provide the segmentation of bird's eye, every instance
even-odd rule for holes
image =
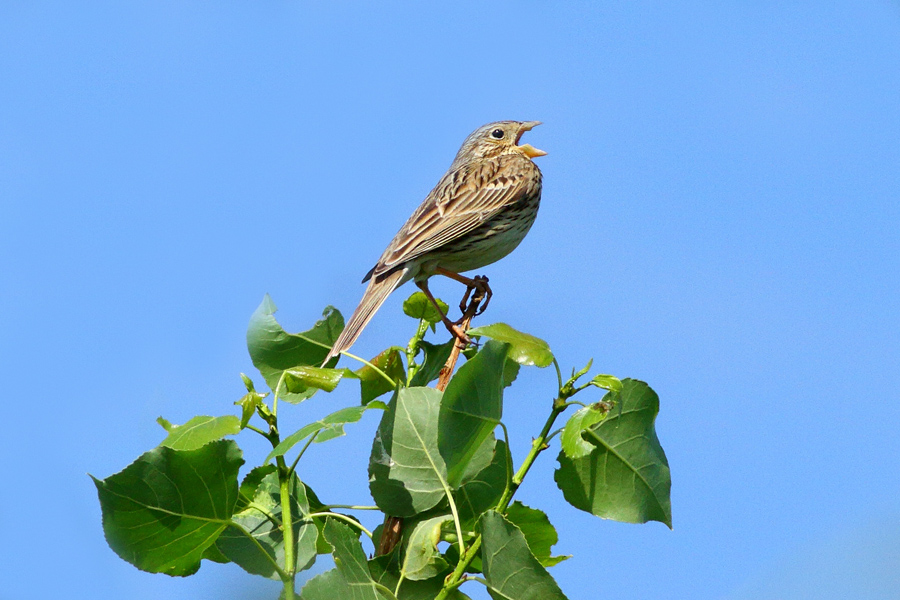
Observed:
[[[492,131],[491,136],[496,139],[502,139],[504,136],[504,132],[503,130],[498,128]]]

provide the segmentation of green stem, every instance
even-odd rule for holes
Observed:
[[[282,531],[283,535],[285,568],[282,578],[284,589],[284,598],[294,599],[294,581],[296,562],[294,557],[295,551],[295,546],[293,526],[293,520],[291,512],[290,484],[291,478],[291,472],[287,467],[283,456],[276,457],[278,469],[280,488],[280,498],[282,509]]]
[[[495,507],[498,512],[504,513],[511,503],[513,497],[539,454],[548,448],[547,442],[554,423],[560,414],[567,409],[566,394],[561,384],[560,395],[554,400],[552,410],[539,435],[532,443],[532,447],[519,469],[513,476],[511,481]],[[440,593],[436,596],[435,600],[446,600],[449,594],[465,580],[465,570],[475,557],[482,543],[482,537],[480,533],[465,552],[461,552],[460,559],[452,574],[448,576]]]
[[[513,477],[511,482],[507,490],[501,498],[497,505],[497,511],[504,512],[511,502],[514,495],[524,479],[539,454],[549,447],[547,443],[550,431],[559,415],[568,407],[561,394],[553,403],[553,408],[538,437],[533,440],[531,449],[520,467]]]
[[[409,342],[406,350],[407,366],[407,385],[408,387],[420,366],[415,362],[415,358],[418,353],[420,343],[427,331],[428,327],[428,321],[421,319],[416,332]]]
[[[339,509],[348,510],[366,510],[370,511],[381,510],[378,506],[353,505],[349,505],[333,504],[331,505],[326,505],[322,508],[325,510]]]

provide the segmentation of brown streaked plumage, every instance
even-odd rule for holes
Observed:
[[[391,241],[379,260],[362,281],[369,284],[358,306],[332,348],[326,361],[349,348],[390,293],[411,278],[431,298],[426,279],[435,274],[442,274],[471,285],[473,281],[458,273],[481,268],[503,258],[518,246],[534,222],[541,197],[541,172],[531,159],[546,153],[527,144],[517,145],[523,133],[540,124],[536,122],[501,121],[484,125],[468,136],[447,172]],[[456,335],[464,335],[444,315],[444,323]]]

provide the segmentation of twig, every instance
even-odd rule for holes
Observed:
[[[376,557],[388,554],[399,544],[402,534],[403,518],[386,515],[378,545],[375,552]],[[443,392],[446,388],[452,375],[461,352],[465,347],[465,343],[457,338],[448,360],[441,369],[436,389]],[[472,289],[468,289],[463,301],[468,298],[468,304],[461,320],[458,324],[464,333],[468,331],[471,322],[484,298],[484,292],[477,287],[474,294],[469,298]]]

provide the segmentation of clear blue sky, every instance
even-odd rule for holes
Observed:
[[[591,356],[600,371],[647,380],[662,397],[657,429],[671,465],[674,529],[606,522],[569,508],[552,482],[553,456],[544,454],[520,499],[549,513],[561,536],[556,551],[576,556],[552,570],[571,599],[897,598],[900,593],[900,300],[900,4],[854,0],[833,2],[327,3],[293,2],[5,2],[0,9],[0,346],[6,426],[0,440],[6,506],[0,578],[3,598],[257,599],[278,593],[233,566],[206,565],[186,581],[141,573],[115,556],[103,540],[96,492],[85,472],[105,478],[162,440],[156,416],[180,423],[197,414],[226,414],[243,391],[238,372],[253,372],[244,345],[245,324],[265,293],[271,294],[287,329],[306,329],[329,303],[349,314],[363,291],[359,282],[395,232],[445,170],[465,135],[483,123],[500,119],[542,120],[526,140],[550,153],[539,160],[545,183],[541,212],[531,234],[512,256],[486,269],[496,295],[482,322],[503,321],[547,339],[564,366],[580,366]],[[327,500],[368,503],[365,467],[375,417],[368,416],[345,438],[311,451],[300,474]],[[543,421],[555,379],[551,372],[534,370],[508,393],[505,412],[519,461]],[[364,355],[405,339],[412,325],[398,310],[409,285],[382,309],[355,348]],[[310,400],[286,418],[295,425],[355,401],[352,388]],[[455,306],[460,289],[443,281],[434,287]],[[250,461],[260,461],[265,448],[255,441],[243,445]]]

